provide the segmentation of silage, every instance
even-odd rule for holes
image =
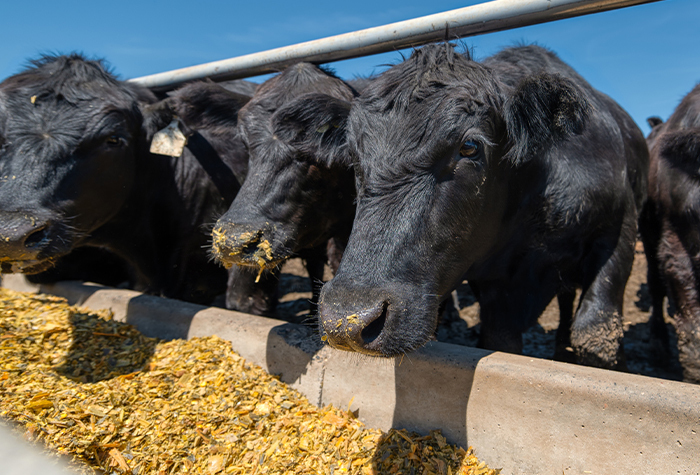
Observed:
[[[329,406],[319,409],[277,379],[234,353],[229,343],[214,336],[189,340],[161,341],[145,337],[129,325],[113,321],[108,311],[94,312],[67,305],[61,298],[43,295],[36,296],[0,289],[0,417],[16,423],[26,439],[40,441],[51,451],[70,456],[85,470],[113,474],[327,474],[498,474],[476,459],[471,449],[465,450],[448,444],[438,430],[424,436],[396,429],[386,433],[365,427],[352,413]]]

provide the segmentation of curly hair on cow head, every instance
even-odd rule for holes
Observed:
[[[457,51],[457,46],[451,43],[434,43],[414,50],[409,58],[402,62],[393,66],[371,82],[363,91],[361,99],[363,105],[378,112],[384,112],[395,108],[406,109],[411,102],[420,102],[451,85],[469,89],[469,94],[478,100],[488,101],[488,97],[496,97],[500,89],[498,84],[488,72],[488,68],[473,60],[468,49]]]
[[[29,61],[26,69],[17,74],[6,79],[2,84],[2,89],[6,91],[21,92],[35,96],[39,99],[51,96],[73,104],[98,97],[123,97],[128,100],[150,102],[154,100],[155,96],[143,87],[120,80],[103,59],[90,59],[79,53],[72,53],[67,55],[46,54]]]
[[[278,75],[260,85],[248,109],[254,108],[260,112],[265,111],[271,114],[279,107],[287,103],[300,95],[307,93],[321,93],[346,100],[351,101],[356,94],[353,88],[336,76],[331,70],[314,65],[310,63],[301,62],[288,67]]]

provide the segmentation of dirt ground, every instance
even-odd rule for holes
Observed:
[[[650,300],[646,284],[646,274],[647,266],[641,243],[637,243],[634,266],[625,291],[624,314],[625,332],[623,344],[629,372],[663,379],[682,380],[682,372],[675,353],[671,362],[657,362],[649,337]],[[311,286],[301,259],[292,259],[283,266],[280,282],[280,302],[277,310],[278,318],[288,321],[315,325],[315,320],[310,311]],[[436,332],[436,336],[439,341],[468,346],[476,346],[479,333],[479,307],[468,285],[464,283],[457,290],[459,309],[455,310],[449,306]],[[560,313],[555,298],[540,317],[537,325],[527,331],[523,337],[525,355],[547,359],[551,359],[554,353],[555,335]],[[676,337],[673,328],[666,315],[669,335]],[[327,268],[325,280],[330,279],[331,275]]]

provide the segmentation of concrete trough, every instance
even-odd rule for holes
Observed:
[[[170,339],[215,335],[231,341],[234,350],[306,395],[312,403],[359,410],[359,416],[368,426],[386,430],[394,426],[424,433],[439,427],[451,443],[474,447],[479,458],[506,474],[700,474],[700,386],[434,342],[416,352],[395,360],[371,358],[321,347],[311,328],[217,308],[212,308],[89,284],[65,282],[41,287],[37,290],[67,298],[70,303],[94,309],[111,308],[117,320],[132,324],[148,336]],[[4,286],[17,290],[27,290],[21,280],[6,276]]]

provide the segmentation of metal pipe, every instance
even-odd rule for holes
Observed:
[[[392,51],[445,39],[449,30],[449,39],[472,36],[594,13],[663,0],[497,0],[446,12],[325,38],[238,57],[136,78],[130,81],[158,90],[167,90],[189,81],[206,78],[218,81],[236,79],[277,72],[296,62],[306,61],[318,64]]]

